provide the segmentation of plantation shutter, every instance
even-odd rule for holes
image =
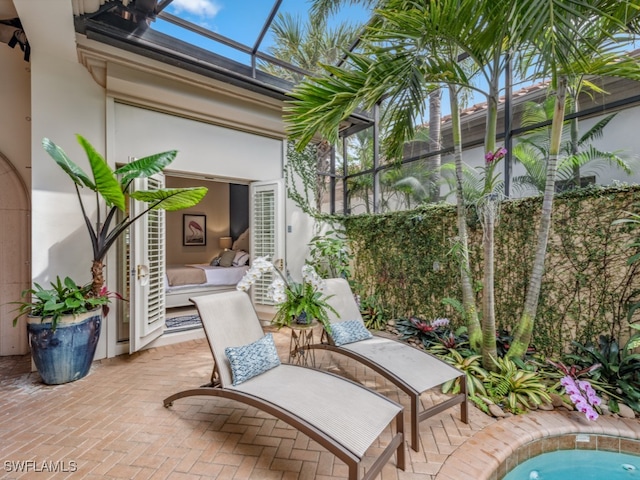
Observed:
[[[261,257],[267,257],[275,263],[284,263],[284,210],[283,179],[265,182],[256,182],[250,185],[250,206],[251,248],[252,258]],[[274,304],[267,296],[267,290],[273,279],[273,274],[269,273],[262,276],[251,289],[254,303],[269,305]]]
[[[130,279],[132,286],[130,333],[130,353],[137,351],[158,337],[163,333],[165,324],[165,295],[164,287],[165,265],[165,210],[151,210],[133,224],[131,228],[132,262],[132,267],[130,271]],[[136,190],[157,190],[164,187],[164,176],[159,174],[146,179],[136,179]],[[132,218],[148,208],[147,203],[132,200],[131,211]]]

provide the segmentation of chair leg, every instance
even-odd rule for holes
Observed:
[[[460,406],[461,421],[466,424],[470,423],[469,422],[468,413],[468,398],[467,391],[466,374],[460,377],[460,393],[465,396]]]
[[[396,434],[400,436],[402,440],[398,446],[396,453],[397,467],[404,471],[406,467],[406,461],[404,441],[404,418],[403,411],[400,411],[396,417]]]
[[[414,451],[419,452],[420,445],[419,442],[419,410],[421,405],[420,400],[420,394],[410,394],[411,408],[410,418],[411,428],[411,446]]]
[[[348,476],[348,480],[358,480],[358,468],[359,464],[354,462],[355,463],[349,463],[348,468],[349,471]]]

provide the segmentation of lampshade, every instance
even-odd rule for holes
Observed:
[[[228,236],[226,237],[220,237],[219,242],[219,247],[222,249],[230,249],[232,245],[232,237]]]

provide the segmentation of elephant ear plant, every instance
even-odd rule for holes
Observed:
[[[77,135],[78,141],[86,153],[93,176],[93,180],[73,162],[60,147],[47,138],[42,139],[42,145],[47,152],[75,183],[76,191],[93,250],[93,264],[91,268],[92,283],[90,296],[96,297],[100,296],[104,280],[104,257],[122,233],[132,224],[150,210],[163,210],[172,211],[192,207],[202,200],[208,191],[206,187],[180,188],[166,188],[150,191],[132,189],[134,178],[146,178],[161,172],[176,158],[177,151],[173,150],[138,159],[123,166],[114,171],[103,158],[83,136]],[[132,218],[127,215],[115,224],[117,211],[127,212],[127,196],[149,204],[148,208]],[[95,192],[97,217],[94,224],[87,214],[80,192],[80,188],[87,188]],[[101,215],[101,201],[105,202],[107,209],[105,219]]]
[[[113,171],[106,161],[84,137],[77,135],[77,140],[85,151],[90,165],[93,179],[89,177],[82,169],[71,160],[61,148],[48,138],[44,138],[42,142],[44,149],[69,176],[74,182],[83,217],[88,231],[93,251],[91,288],[87,295],[95,298],[104,296],[103,262],[109,250],[126,229],[149,211],[160,209],[172,211],[188,208],[198,204],[206,194],[208,189],[204,187],[180,188],[165,188],[151,191],[133,190],[133,180],[139,178],[146,178],[161,172],[175,159],[177,152],[174,150],[156,154],[135,160]],[[88,215],[81,194],[81,188],[88,188],[95,193],[97,217],[94,222]],[[128,215],[127,201],[129,197],[147,203],[149,207],[133,218]],[[116,215],[118,211],[124,212],[124,217],[118,221]],[[102,201],[106,206],[106,217],[102,217]]]

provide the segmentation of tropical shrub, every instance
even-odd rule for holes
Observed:
[[[324,234],[313,237],[309,243],[310,251],[309,253],[310,259],[306,262],[312,265],[319,275],[323,278],[350,278],[350,264],[352,256],[348,248],[348,244],[344,237],[337,232],[333,231],[328,231]]]

